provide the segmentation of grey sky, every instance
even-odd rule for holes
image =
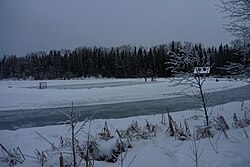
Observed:
[[[27,52],[38,51],[47,51],[51,49],[72,49],[82,46],[118,46],[126,44],[147,46],[147,47],[165,43],[168,43],[173,40],[182,41],[201,42],[207,46],[230,42],[232,38],[229,34],[225,32],[222,26],[226,21],[216,9],[214,4],[219,3],[219,0],[0,0],[0,57],[4,54],[16,54],[23,57]]]

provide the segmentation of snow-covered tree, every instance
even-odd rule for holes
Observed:
[[[227,74],[232,76],[236,78],[246,78],[250,76],[250,44],[244,44],[241,40],[237,39],[231,42],[234,57],[232,60],[232,61],[226,63],[225,66],[221,69],[224,69],[227,73]]]

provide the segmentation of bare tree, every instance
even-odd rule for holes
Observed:
[[[222,13],[225,13],[225,17],[230,19],[231,21],[227,24],[225,25],[225,29],[231,33],[238,38],[244,41],[245,44],[250,38],[250,0],[219,0],[222,2],[218,5],[217,5]]]
[[[250,72],[250,68],[247,63],[248,62],[250,61],[250,48],[249,44],[250,38],[250,0],[220,0],[221,3],[217,5],[220,11],[221,12],[225,14],[225,18],[229,18],[230,19],[229,23],[224,25],[225,29],[238,39],[232,42],[235,51],[234,55],[238,57],[238,59],[241,59],[241,62],[228,62],[226,66],[224,68],[227,72],[235,77],[244,77],[248,76]],[[240,40],[241,44],[239,46],[239,42]],[[234,42],[237,42],[237,46],[235,45],[236,43]]]
[[[65,113],[68,118],[69,119],[65,122],[68,123],[69,123],[70,127],[69,131],[71,131],[71,140],[72,148],[73,162],[73,166],[76,167],[78,166],[77,159],[77,152],[76,147],[77,149],[77,144],[78,140],[77,140],[76,136],[84,127],[88,121],[87,117],[82,123],[78,129],[76,129],[79,122],[78,123],[79,114],[78,114],[74,112],[73,101],[72,103],[72,107],[71,112],[67,113]]]
[[[243,47],[246,47],[250,40],[250,0],[220,0],[221,2],[218,6],[221,12],[225,14],[225,17],[230,19],[230,21],[229,23],[225,25],[225,29],[233,35],[239,39],[243,42]]]
[[[176,84],[177,85],[186,85],[190,87],[198,89],[198,92],[193,92],[193,96],[191,97],[195,97],[201,103],[205,114],[206,122],[207,127],[209,124],[209,116],[207,106],[207,95],[203,89],[203,85],[210,70],[210,68],[207,68],[210,64],[208,57],[204,55],[199,54],[198,52],[191,43],[185,43],[183,49],[178,49],[177,53],[173,52],[169,52],[170,60],[169,58],[169,62],[165,63],[169,65],[169,67],[165,70],[171,70],[171,72],[174,76],[174,80],[173,80]]]

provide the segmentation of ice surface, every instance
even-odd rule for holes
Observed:
[[[145,83],[143,80],[137,79],[91,79],[87,80],[52,80],[46,81],[48,85],[48,89],[35,89],[39,86],[39,81],[0,81],[0,110],[30,109],[41,108],[47,108],[68,107],[73,101],[76,106],[80,106],[98,104],[106,104],[124,102],[128,102],[150,100],[168,98],[183,95],[183,91],[187,94],[192,94],[192,91],[197,91],[193,88],[189,88],[186,86],[177,86],[173,87],[169,79],[157,79],[157,82],[149,82]],[[210,92],[229,89],[246,85],[248,84],[245,82],[228,81],[227,79],[221,79],[217,83],[214,78],[208,79],[204,85],[205,91]],[[32,88],[26,88],[28,87],[34,87]]]

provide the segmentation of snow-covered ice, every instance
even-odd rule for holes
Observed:
[[[184,92],[188,94],[194,89],[192,88],[187,89],[187,86],[173,86],[169,79],[157,79],[157,82],[149,82],[145,83],[144,80],[136,79],[89,79],[85,80],[68,80],[64,81],[60,80],[52,80],[46,81],[48,85],[48,89],[43,89],[29,88],[32,87],[38,87],[40,81],[0,81],[0,110],[30,109],[39,108],[45,108],[64,107],[69,106],[73,101],[75,106],[79,106],[99,104],[106,104],[124,102],[138,101],[158,99],[168,98],[177,96]],[[240,82],[229,81],[226,79],[222,79],[218,82],[213,78],[209,78],[204,85],[205,92],[210,92],[234,88],[246,85],[246,82]],[[69,89],[75,85],[80,86],[78,85],[93,85],[93,87],[88,89],[82,87],[78,89],[73,88]],[[119,84],[114,87],[112,85],[115,83],[121,82],[125,84],[119,86]],[[56,89],[57,86],[62,87],[63,85],[68,89]],[[99,84],[105,84],[105,87],[94,87]],[[11,88],[7,87],[11,86]]]

